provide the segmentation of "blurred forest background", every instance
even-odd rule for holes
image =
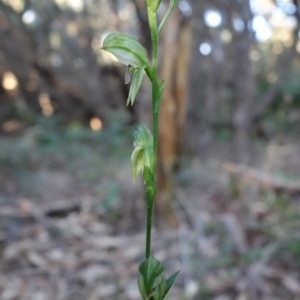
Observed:
[[[163,262],[168,273],[182,269],[169,299],[222,300],[285,300],[300,299],[300,12],[298,0],[179,0],[177,8],[162,33],[160,52],[160,74],[167,79],[160,120],[159,187],[156,204],[153,248],[155,256]],[[139,121],[151,126],[150,106],[151,88],[146,76],[133,108],[125,105],[130,86],[124,84],[125,70],[111,55],[101,50],[102,41],[109,32],[119,31],[132,35],[141,41],[150,55],[151,45],[144,0],[0,0],[0,300],[61,300],[140,299],[137,287],[138,267],[143,258],[145,208],[142,180],[132,183],[130,164],[134,128]],[[169,2],[163,0],[158,13],[160,18],[166,10]]]

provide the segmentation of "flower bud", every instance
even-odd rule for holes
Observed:
[[[144,149],[141,147],[136,147],[133,152],[131,158],[131,163],[133,180],[135,180],[139,172],[143,170],[144,166]]]
[[[132,37],[122,33],[111,33],[104,38],[103,49],[113,54],[119,61],[127,66],[131,66],[135,68],[141,69],[145,69],[148,65],[148,61],[146,52],[142,45],[138,41]]]
[[[141,124],[138,124],[134,132],[134,147],[140,146],[143,147],[153,147],[153,137],[150,131],[144,124],[140,123]]]
[[[134,146],[135,148],[133,152],[131,157],[131,161],[133,180],[135,180],[139,172],[142,171],[144,175],[144,171],[146,167],[151,171],[153,167],[153,138],[151,133],[144,124],[139,124],[136,129],[134,133]]]

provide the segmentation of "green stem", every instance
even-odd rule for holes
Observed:
[[[147,196],[146,194],[147,200],[147,215],[146,240],[146,251],[145,253],[146,259],[149,258],[151,251],[151,238],[152,220],[152,215],[153,207],[154,197],[151,193],[147,191]]]
[[[152,45],[152,83],[152,100],[153,122],[153,174],[155,179],[156,177],[157,154],[158,144],[158,120],[159,108],[157,104],[159,103],[160,92],[157,72],[157,68],[158,46],[158,38],[157,21],[156,12],[154,12],[148,8],[148,12],[149,24],[151,33]]]
[[[152,100],[153,122],[153,166],[152,170],[154,178],[154,182],[156,186],[156,170],[157,162],[158,140],[158,126],[159,112],[160,94],[161,96],[159,82],[157,72],[158,44],[158,36],[157,21],[156,12],[153,12],[148,6],[148,16],[152,42],[152,66],[151,71],[153,72],[147,71],[151,74],[152,88]],[[155,193],[151,192],[147,189],[147,218],[146,241],[146,259],[150,256],[151,250],[151,237],[152,219],[153,205],[154,201]]]
[[[159,36],[163,28],[171,14],[177,2],[178,1],[172,1],[174,2],[170,3],[169,7],[159,26],[158,31]]]
[[[148,65],[145,69],[145,71],[149,79],[150,79],[150,80],[152,84],[153,80],[152,68],[149,66]]]

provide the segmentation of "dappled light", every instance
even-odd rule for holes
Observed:
[[[274,52],[275,53],[277,54],[281,54],[283,51],[283,45],[282,47],[281,43],[277,42],[278,43],[274,43],[272,48]]]
[[[24,0],[1,0],[5,3],[11,6],[15,11],[19,13],[23,11],[25,5]]]
[[[68,22],[67,27],[67,34],[70,36],[68,37],[75,38],[78,34],[78,24],[75,22]]]
[[[100,52],[100,49],[103,43],[103,39],[101,38],[102,39],[98,38],[94,38],[91,43],[91,45],[94,51],[96,52]]]
[[[123,21],[127,21],[130,17],[130,15],[131,15],[129,10],[127,9],[123,9],[121,10],[120,10],[118,14],[119,18]]]
[[[259,15],[253,18],[252,25],[253,30],[256,32],[256,37],[259,42],[264,42],[271,38],[272,34],[272,31],[267,21],[263,16]]]
[[[49,95],[45,93],[43,93],[39,95],[39,103],[42,110],[43,115],[47,116],[51,116],[52,115],[54,111]]]
[[[21,124],[18,120],[14,119],[7,121],[3,123],[2,128],[3,131],[8,133],[12,132],[21,128]]]
[[[272,27],[276,29],[290,29],[296,26],[296,19],[294,16],[290,16],[286,15],[282,9],[277,8],[274,12],[270,15],[269,22]]]
[[[84,1],[82,0],[66,0],[67,5],[75,11],[78,12],[82,11],[84,7]]]
[[[299,54],[300,54],[300,40],[297,44],[296,49]]]
[[[212,46],[209,43],[205,42],[203,43],[201,43],[199,47],[199,50],[202,55],[206,56],[210,54],[212,50]]]
[[[188,1],[184,0],[180,0],[178,6],[183,15],[187,17],[191,16],[192,12],[192,7]]]
[[[261,52],[257,50],[253,50],[250,52],[250,56],[251,60],[256,62],[260,60],[262,57]]]
[[[218,27],[221,25],[222,21],[222,13],[217,10],[216,10],[210,9],[212,10],[207,10],[205,13],[204,18],[206,25],[213,28]]]
[[[232,20],[232,24],[234,29],[238,32],[242,32],[245,28],[246,27],[244,21],[238,16],[234,16]]]
[[[232,38],[232,34],[231,31],[227,29],[223,29],[221,33],[221,38],[224,43],[227,44],[231,43],[233,36]]]
[[[266,15],[274,13],[275,9],[276,9],[276,5],[273,0],[251,0],[250,3],[253,13],[257,14],[261,14]]]
[[[24,24],[31,25],[35,23],[36,21],[36,13],[32,10],[26,10],[22,15],[22,20]]]
[[[277,2],[279,6],[279,7],[283,9],[285,13],[290,14],[294,14],[297,10],[297,9],[296,5],[289,0],[277,0]]]
[[[54,49],[59,49],[61,46],[61,37],[59,33],[57,32],[51,32],[49,36],[49,40],[50,46]]]
[[[4,89],[8,91],[15,90],[18,86],[18,81],[16,77],[13,72],[8,71],[4,73],[2,81],[2,85]]]
[[[286,3],[283,7],[284,11],[288,14],[295,14],[297,10],[297,8],[293,3],[289,2],[290,3]]]
[[[93,131],[100,131],[102,128],[102,122],[98,117],[94,117],[90,119],[90,126]]]
[[[57,68],[61,66],[63,62],[62,57],[55,53],[51,53],[53,54],[50,54],[49,59],[50,63],[52,66]]]
[[[75,11],[76,12],[81,12],[83,10],[84,6],[84,1],[82,0],[55,0],[55,1],[61,8],[67,7]]]

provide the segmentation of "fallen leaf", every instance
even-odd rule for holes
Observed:
[[[17,278],[14,278],[12,279],[6,283],[4,290],[1,295],[1,300],[11,300],[15,299],[22,294],[22,283],[21,279]]]
[[[300,283],[295,277],[288,275],[282,277],[282,282],[286,289],[287,289],[291,292],[296,295],[300,295]]]
[[[36,252],[32,251],[29,251],[27,254],[27,258],[28,260],[33,266],[42,268],[43,269],[47,269],[47,262],[41,255]]]
[[[79,274],[79,278],[88,285],[96,282],[101,278],[106,278],[106,279],[112,275],[110,269],[107,268],[107,267],[99,265],[92,265],[82,270]]]

